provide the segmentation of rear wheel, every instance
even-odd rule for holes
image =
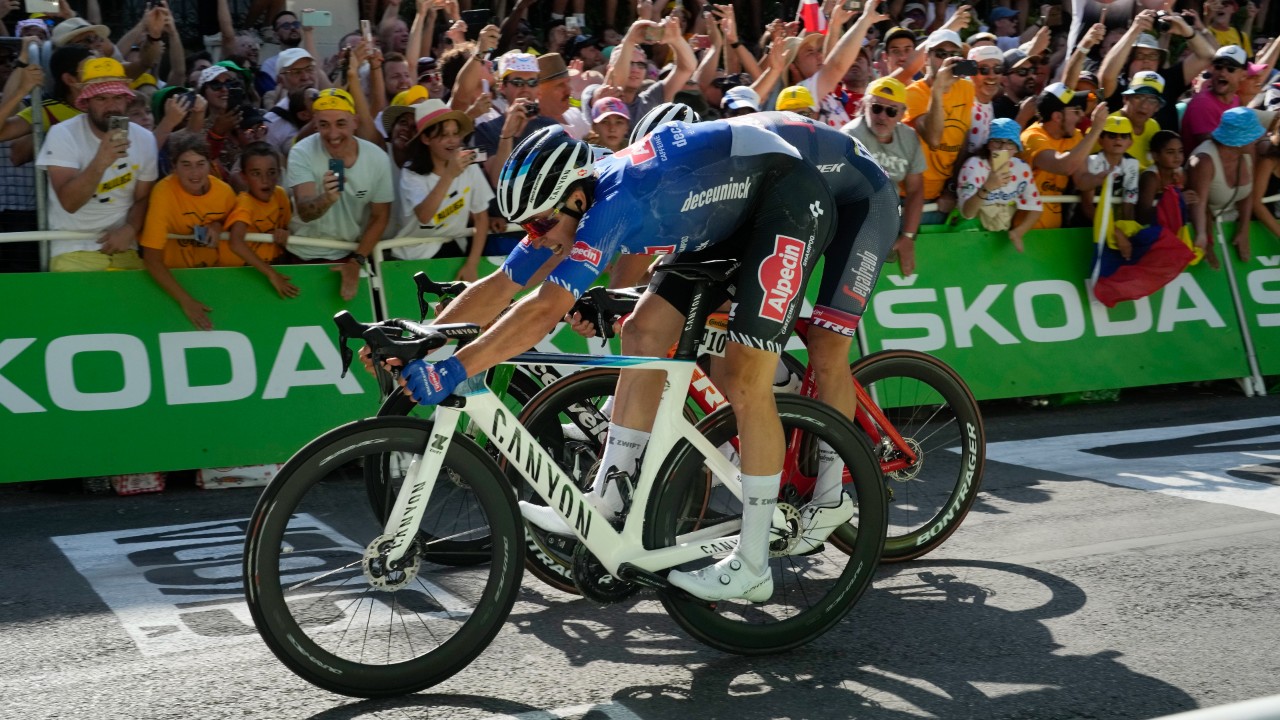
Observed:
[[[385,559],[384,521],[370,507],[363,466],[392,453],[414,454],[426,447],[432,422],[401,417],[366,419],[334,429],[300,450],[267,487],[254,510],[246,540],[244,574],[247,602],[262,639],[288,668],[313,684],[336,693],[368,698],[409,693],[437,684],[464,668],[491,642],[509,614],[519,589],[523,549],[515,500],[492,459],[465,437],[455,435],[408,554],[397,564]]]
[[[923,353],[894,349],[870,355],[851,365],[851,374],[875,400],[890,425],[916,455],[915,462],[884,474],[888,500],[888,535],[883,556],[886,562],[907,561],[924,555],[941,545],[962,523],[978,494],[985,460],[985,432],[977,402],[960,376],[942,361]],[[874,452],[881,463],[900,462],[906,457],[887,427],[874,426]]]
[[[794,464],[803,467],[816,467],[816,439],[825,441],[838,452],[853,478],[844,488],[855,501],[855,517],[831,535],[851,551],[847,554],[828,544],[805,556],[775,555],[770,562],[774,583],[774,595],[760,605],[733,599],[712,604],[670,591],[659,594],[664,606],[680,626],[701,642],[728,652],[753,655],[785,651],[812,641],[840,621],[870,584],[883,547],[885,527],[884,485],[867,443],[841,415],[814,400],[790,395],[777,395],[776,402]],[[725,488],[714,481],[699,452],[686,442],[673,449],[655,483],[656,493],[646,523],[646,546],[656,549],[677,544],[681,535],[741,516],[741,502]],[[698,428],[717,448],[737,436],[738,419],[727,406],[700,421]],[[796,509],[809,498],[796,498],[785,478],[779,501]],[[713,557],[674,568],[691,571],[714,561]]]

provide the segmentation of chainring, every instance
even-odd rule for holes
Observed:
[[[573,553],[573,581],[583,596],[602,604],[613,604],[629,598],[639,590],[640,586],[620,579],[610,574],[583,543],[576,543]]]

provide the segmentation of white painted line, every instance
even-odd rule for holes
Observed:
[[[1280,477],[1280,468],[1265,467],[1280,458],[1280,416],[1235,421],[1170,427],[1128,429],[1112,432],[1083,434],[988,444],[987,456],[990,460],[1092,479],[1111,484],[1206,502],[1225,504],[1280,515],[1280,486],[1246,477],[1252,474]]]
[[[641,720],[643,719],[621,703],[613,702],[604,704],[585,704],[556,709],[531,711],[514,715],[499,715],[486,718],[486,720],[566,720],[583,717],[591,713],[599,713],[613,720]]]

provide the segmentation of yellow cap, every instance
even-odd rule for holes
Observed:
[[[871,82],[866,89],[866,94],[888,100],[904,103],[906,102],[906,86],[900,81],[891,77],[884,77]]]
[[[1105,121],[1103,129],[1103,132],[1132,135],[1132,126],[1131,122],[1127,117],[1118,114],[1108,115]]]
[[[817,105],[810,91],[802,85],[796,85],[785,88],[781,91],[776,102],[776,109],[780,111],[808,110],[817,111]]]
[[[329,88],[321,91],[312,106],[312,111],[337,110],[355,114],[354,100],[350,94],[343,90],[336,88]]]
[[[81,83],[97,82],[109,80],[123,80],[125,76],[125,71],[121,63],[114,59],[102,57],[104,58],[92,58],[85,61],[81,67],[80,78]]]
[[[429,99],[429,93],[427,89],[420,85],[415,85],[395,95],[390,104],[393,106],[410,106]]]
[[[135,90],[146,85],[158,86],[158,81],[151,73],[144,73],[130,83],[130,87]]]

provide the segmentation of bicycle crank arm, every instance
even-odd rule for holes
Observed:
[[[617,575],[620,579],[643,587],[662,591],[673,594],[680,599],[702,604],[709,608],[714,608],[715,604],[694,596],[683,590],[672,586],[664,576],[640,568],[631,563],[622,563],[618,568]]]

